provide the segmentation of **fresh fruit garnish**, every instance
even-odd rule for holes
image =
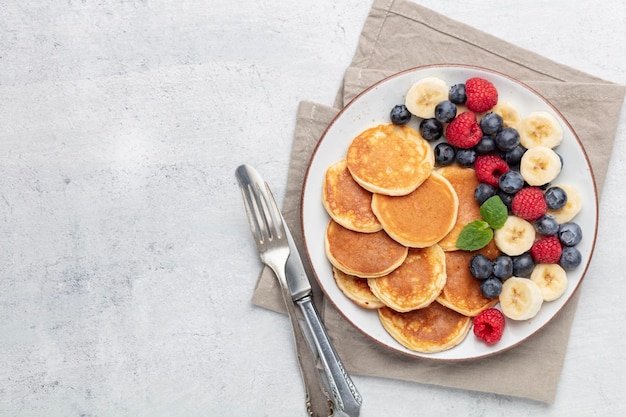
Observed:
[[[502,117],[498,114],[493,112],[489,112],[480,120],[479,124],[484,135],[494,135],[498,133],[503,127],[503,121]]]
[[[578,189],[572,186],[563,184],[559,184],[558,187],[563,189],[567,195],[567,200],[565,204],[562,208],[555,210],[548,210],[548,214],[554,216],[558,223],[564,223],[570,221],[578,214],[582,207],[582,198]]]
[[[444,100],[435,106],[435,113],[434,115],[435,119],[442,123],[448,123],[452,121],[456,117],[457,113],[457,108],[455,104],[448,100]]]
[[[443,142],[436,145],[434,150],[435,160],[435,164],[438,166],[446,166],[452,164],[455,160],[455,150],[449,143]]]
[[[435,106],[440,102],[448,99],[448,88],[446,82],[436,77],[427,77],[419,80],[411,86],[406,95],[405,104],[409,111],[418,117],[426,119],[434,117]]]
[[[566,205],[567,201],[567,194],[563,188],[557,186],[553,186],[548,188],[545,192],[544,195],[548,209],[556,210],[560,209]]]
[[[475,220],[466,225],[462,230],[457,239],[456,246],[462,250],[472,251],[480,249],[486,246],[492,239],[494,235],[493,230],[487,222],[483,220]]]
[[[562,245],[570,247],[576,246],[581,241],[583,236],[581,227],[577,223],[571,222],[566,222],[559,226],[557,235]]]
[[[478,77],[469,78],[465,83],[465,87],[467,99],[465,104],[470,110],[478,113],[487,111],[493,108],[498,101],[498,92],[494,85],[488,80]]]
[[[496,195],[489,198],[481,205],[479,210],[482,218],[494,229],[500,229],[505,223],[508,217],[507,213],[507,209],[500,197]]]
[[[516,148],[520,143],[520,138],[519,134],[517,130],[513,128],[507,127],[499,131],[495,137],[495,143],[498,149],[502,151],[507,152],[512,150]]]
[[[495,298],[499,296],[502,290],[502,281],[494,276],[492,276],[484,280],[480,283],[480,287],[482,295],[487,298]]]
[[[482,132],[473,112],[466,111],[461,113],[448,124],[445,130],[446,140],[452,145],[458,148],[462,148],[466,149],[474,146],[482,139]]]
[[[533,243],[530,252],[534,260],[537,264],[544,263],[558,263],[561,257],[562,252],[562,248],[561,244],[556,236],[547,236],[540,239]]]
[[[526,253],[512,257],[513,263],[513,275],[519,277],[529,277],[533,270],[535,265],[534,261],[530,253]]]
[[[515,277],[511,277],[503,283],[502,291],[499,297],[500,306],[504,315],[509,318],[515,320],[526,320],[535,317],[541,308],[543,301],[543,296],[539,287],[535,282],[527,278]]]
[[[522,119],[519,131],[521,143],[525,148],[530,149],[537,146],[541,146],[549,148],[554,148],[562,142],[563,138],[563,130],[557,119],[550,113],[542,111],[532,112]]]
[[[540,234],[545,236],[549,236],[556,235],[559,229],[559,224],[553,216],[546,214],[535,221],[534,225],[536,232]]]
[[[487,183],[495,187],[499,187],[499,177],[503,174],[509,171],[509,166],[503,159],[498,156],[493,154],[481,155],[477,156],[474,166],[477,178],[481,182]]]
[[[511,170],[500,176],[499,181],[499,188],[508,194],[514,194],[521,190],[524,186],[524,180],[520,172],[515,170]]]
[[[549,183],[557,177],[561,170],[562,166],[561,159],[558,154],[551,149],[543,146],[536,146],[526,151],[523,155],[520,162],[520,171],[525,181],[532,186],[541,186]]]
[[[442,123],[433,118],[423,119],[420,123],[418,129],[421,135],[425,140],[430,141],[435,141],[441,138],[443,134],[443,127]]]
[[[513,262],[511,257],[507,255],[500,255],[493,261],[493,273],[495,277],[503,281],[509,278],[513,275]]]
[[[480,279],[486,279],[490,277],[493,273],[493,263],[488,257],[483,254],[477,254],[472,256],[470,260],[470,272],[475,278]]]
[[[512,212],[517,216],[525,220],[534,221],[546,214],[547,210],[547,205],[545,201],[543,191],[537,187],[527,187],[518,191],[515,195],[512,201],[511,208]]]
[[[582,256],[579,250],[575,247],[563,247],[561,257],[558,263],[566,270],[570,270],[574,269],[580,265],[582,261]]]
[[[530,250],[535,239],[535,231],[533,225],[527,221],[516,216],[508,216],[504,225],[494,233],[494,241],[497,247],[504,253],[510,256],[515,256],[520,255]]]
[[[410,120],[412,115],[404,104],[400,104],[402,105],[397,105],[393,107],[390,113],[390,118],[392,122],[397,125],[402,125],[407,124]]]
[[[473,320],[473,331],[476,337],[482,340],[489,345],[492,345],[496,343],[501,339],[505,326],[505,320],[502,312],[494,308],[489,308],[478,314]]]
[[[460,84],[456,84],[451,87],[449,91],[448,98],[452,103],[459,105],[465,104],[467,98],[465,84],[461,83]]]
[[[553,264],[540,264],[536,265],[530,277],[531,280],[537,284],[541,291],[544,301],[554,301],[563,295],[567,288],[568,280],[566,272],[562,267],[557,264],[551,263]]]

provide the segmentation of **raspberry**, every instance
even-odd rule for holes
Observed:
[[[458,148],[468,149],[476,145],[482,137],[482,132],[473,112],[466,111],[456,116],[447,126],[445,133],[447,141],[452,145]]]
[[[489,345],[493,345],[501,339],[505,324],[505,319],[503,314],[500,310],[493,308],[488,308],[477,315],[473,320],[474,327],[473,331],[476,337],[482,340]]]
[[[517,192],[513,198],[511,208],[513,213],[524,220],[531,221],[535,221],[547,213],[547,206],[543,192],[539,187],[526,187]]]
[[[531,255],[537,264],[542,263],[558,263],[562,253],[562,248],[561,244],[556,236],[549,236],[537,240],[533,245],[530,250]]]
[[[466,88],[466,96],[467,94],[466,106],[471,110],[478,113],[490,110],[498,102],[498,92],[494,85],[490,82],[481,78],[475,77],[467,80],[465,84]]]
[[[509,171],[509,166],[503,159],[496,155],[492,154],[482,155],[477,156],[474,166],[475,172],[477,177],[480,182],[486,183],[498,188],[499,178],[501,175]]]

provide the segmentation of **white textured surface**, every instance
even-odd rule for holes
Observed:
[[[234,168],[243,161],[259,168],[282,202],[297,102],[308,99],[330,105],[355,48],[370,3],[356,0],[288,2],[240,0],[122,1],[118,0],[49,2],[10,0],[0,3],[0,175],[0,416],[305,416],[288,323],[283,316],[252,307],[249,301],[260,265],[248,229],[234,175]],[[624,109],[601,205],[600,237],[578,309],[556,403],[552,406],[517,399],[374,378],[354,377],[365,400],[361,415],[558,416],[623,415],[626,411],[622,396],[626,372],[626,356],[623,352],[626,281],[621,276],[626,269],[623,179],[626,175],[626,113]],[[488,2],[469,0],[463,3],[422,0],[418,3],[560,62],[615,82],[626,84],[626,9],[621,0],[572,4],[569,0]]]

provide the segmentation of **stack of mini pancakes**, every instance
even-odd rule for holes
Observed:
[[[493,260],[500,253],[493,243],[477,252],[461,251],[456,246],[458,235],[466,224],[480,218],[479,206],[473,195],[478,182],[473,169],[453,165],[435,169],[433,151],[429,143],[414,129],[406,125],[383,124],[367,129],[352,140],[345,158],[328,167],[323,186],[323,204],[330,217],[325,236],[325,252],[333,267],[335,281],[345,296],[363,308],[377,309],[381,323],[390,335],[407,348],[418,352],[429,353],[450,349],[464,340],[471,327],[473,316],[497,303],[497,298],[491,299],[483,297],[478,281],[469,272],[469,262],[474,253],[482,253]]]

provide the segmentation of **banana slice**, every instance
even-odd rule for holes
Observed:
[[[562,165],[559,155],[550,148],[543,146],[536,146],[527,150],[522,156],[520,164],[520,172],[523,178],[529,185],[536,186],[544,185],[554,180],[561,171]]]
[[[527,221],[516,216],[509,216],[501,228],[494,231],[494,242],[499,250],[510,256],[515,256],[520,255],[531,249],[535,239],[535,230],[533,225]]]
[[[549,148],[553,148],[559,145],[563,139],[563,131],[562,127],[556,118],[551,113],[541,111],[532,112],[522,119],[519,131],[520,137],[520,142],[522,146],[528,149],[538,146],[543,146]]]
[[[559,184],[554,185],[563,189],[567,195],[567,202],[563,208],[556,210],[548,210],[547,214],[552,215],[557,221],[560,224],[570,221],[579,213],[582,207],[582,198],[578,189],[575,187],[569,185]]]
[[[512,277],[504,281],[499,299],[501,308],[504,315],[509,318],[515,320],[526,320],[534,317],[539,311],[543,303],[543,297],[540,287],[533,281],[527,278],[516,277]]]
[[[499,101],[491,110],[492,112],[497,114],[501,116],[503,120],[503,127],[509,127],[514,128],[519,131],[521,124],[521,118],[517,108],[510,103],[505,101]]]
[[[568,282],[566,271],[559,264],[537,264],[531,273],[530,280],[536,283],[540,289],[542,294],[543,300],[547,302],[556,300],[564,294],[567,288]]]
[[[424,118],[433,118],[436,105],[441,102],[448,99],[448,87],[445,81],[436,77],[427,77],[419,80],[411,86],[406,96],[405,103],[408,110],[417,117]]]

